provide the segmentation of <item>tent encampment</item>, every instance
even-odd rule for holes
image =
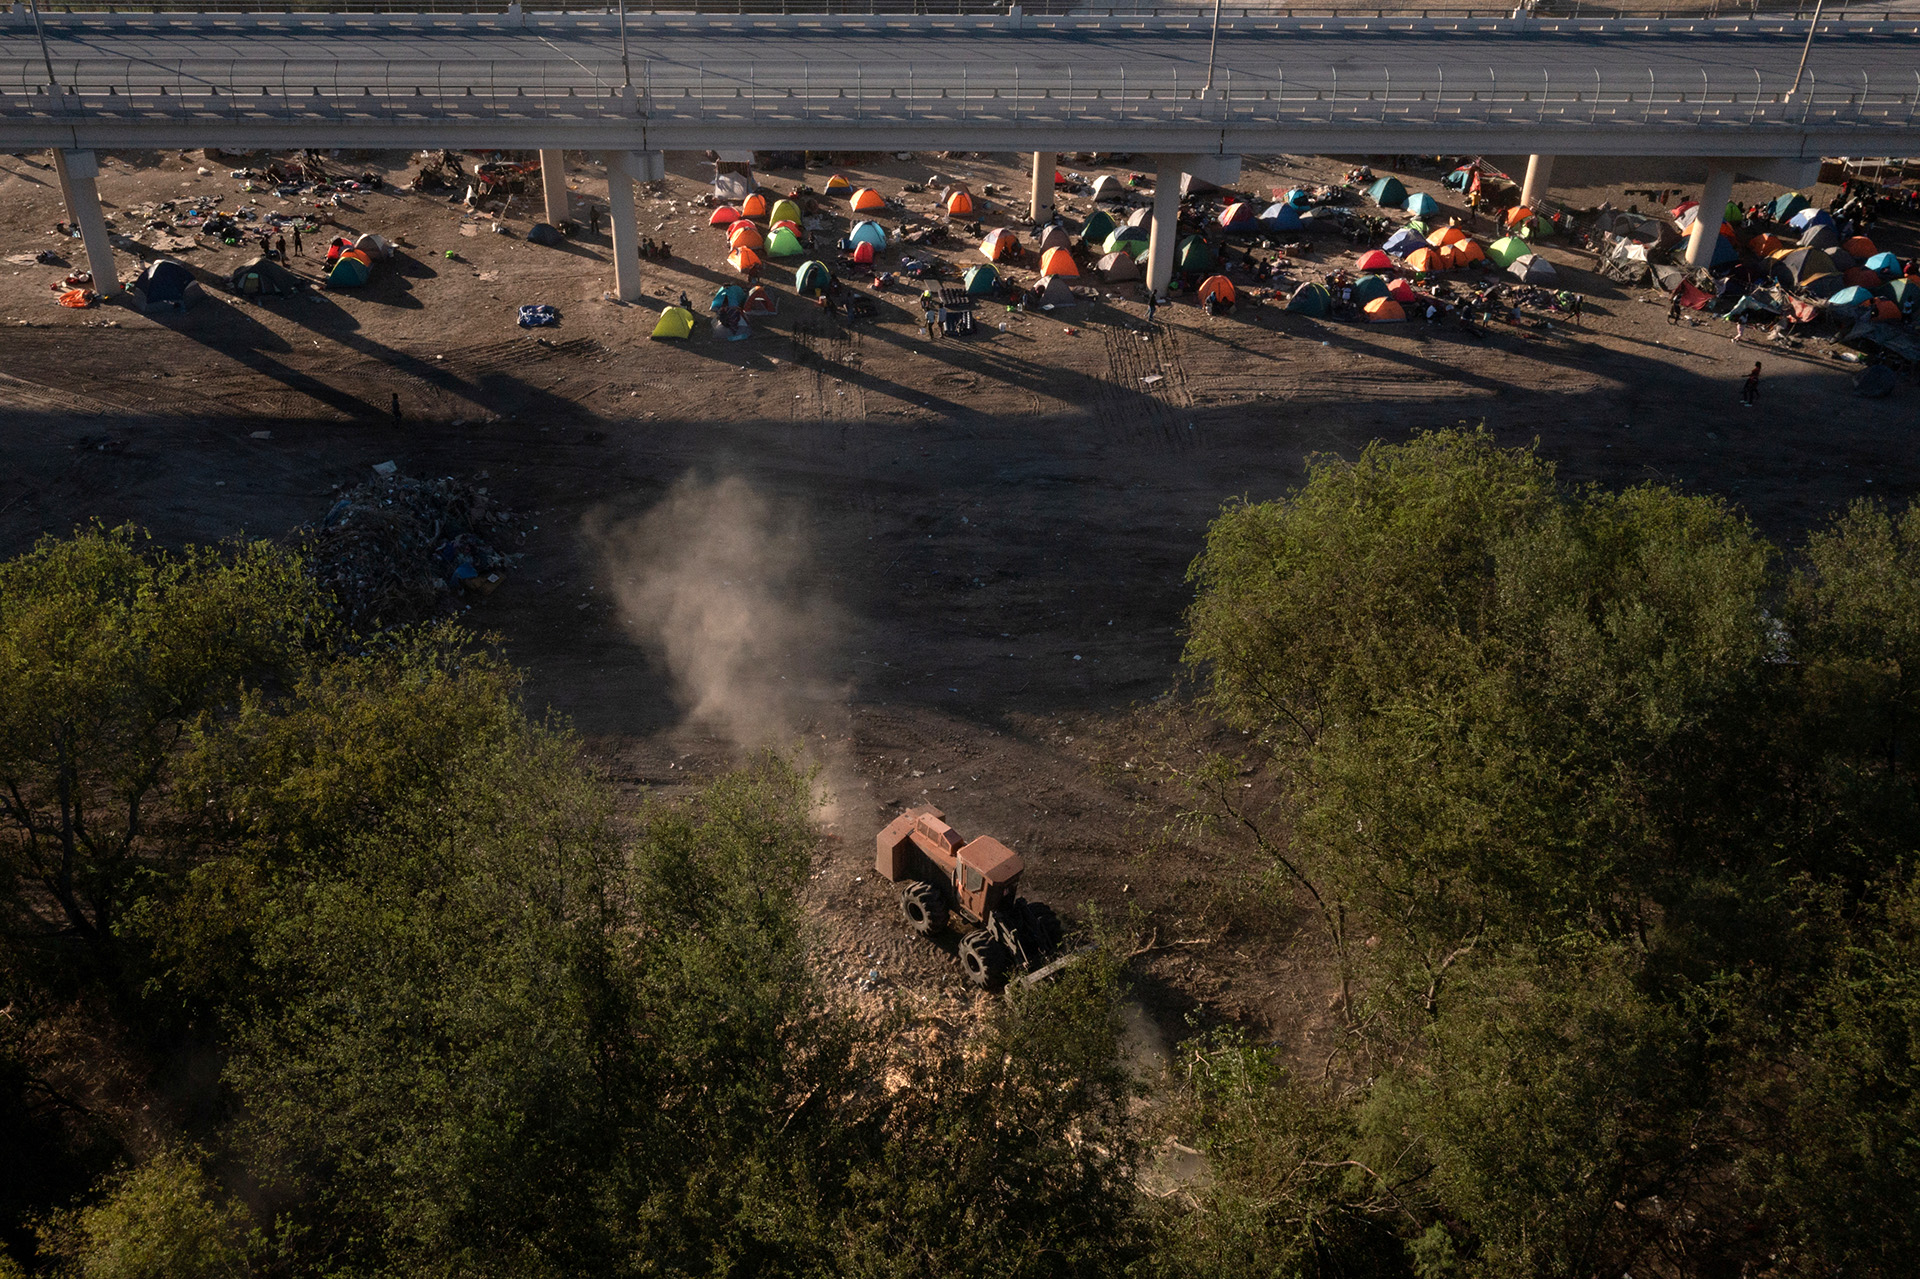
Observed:
[[[1070,305],[1077,301],[1071,288],[1063,277],[1056,275],[1043,276],[1035,287],[1039,303],[1053,306]]]
[[[872,265],[876,258],[876,251],[871,243],[861,243],[853,245],[847,255],[849,260],[858,265]]]
[[[348,251],[340,254],[329,271],[326,282],[327,288],[352,288],[364,286],[372,276],[372,262],[366,254],[356,251]]]
[[[1421,247],[1406,255],[1402,262],[1406,268],[1417,273],[1429,273],[1446,269],[1449,264],[1442,256],[1444,250],[1427,247]]]
[[[1077,277],[1080,273],[1069,251],[1064,248],[1054,248],[1045,251],[1040,258],[1040,272],[1043,277]]]
[[[709,219],[709,226],[727,227],[740,220],[741,216],[740,210],[729,205],[722,205],[714,209]]]
[[[1788,224],[1795,229],[1804,230],[1812,226],[1834,226],[1834,220],[1826,210],[1815,207],[1806,207],[1791,216],[1788,220]]]
[[[776,304],[774,296],[762,285],[755,285],[748,292],[744,310],[750,314],[772,314],[776,312]]]
[[[835,174],[830,176],[825,185],[826,192],[833,194],[845,193],[851,191],[852,187],[850,181],[843,175]]]
[[[997,270],[990,264],[968,267],[962,278],[963,289],[969,296],[981,296],[990,295],[998,287],[999,279]]]
[[[1400,208],[1405,206],[1407,201],[1407,191],[1398,179],[1385,175],[1372,184],[1368,191],[1369,198],[1378,206],[1384,208]]]
[[[1324,285],[1308,282],[1300,285],[1290,296],[1285,309],[1288,313],[1320,318],[1326,317],[1331,311],[1331,295]]]
[[[945,200],[945,207],[948,214],[954,216],[971,216],[974,212],[974,202],[970,194],[964,190],[956,190]]]
[[[694,318],[691,312],[679,306],[670,306],[665,308],[650,335],[651,340],[685,340],[691,336],[694,326]]]
[[[1863,261],[1876,255],[1880,251],[1871,239],[1863,235],[1855,235],[1843,241],[1840,247],[1855,258]]]
[[[1034,248],[1043,255],[1048,251],[1055,248],[1064,249],[1071,247],[1072,236],[1063,225],[1057,223],[1046,226]]]
[[[750,221],[740,220],[731,225],[728,235],[729,249],[737,249],[742,247],[758,249],[764,245],[765,237],[758,227]]]
[[[1127,199],[1127,189],[1120,179],[1111,175],[1102,175],[1093,181],[1091,188],[1091,199],[1096,202]]]
[[[1790,285],[1801,285],[1817,277],[1838,274],[1833,261],[1825,252],[1817,248],[1794,248],[1779,252],[1770,259],[1774,266],[1775,274],[1781,281]]]
[[[770,204],[765,195],[757,191],[749,194],[743,201],[740,207],[742,215],[749,218],[767,218]]]
[[[1871,303],[1874,299],[1870,290],[1856,285],[1849,285],[1834,292],[1827,300],[1828,307],[1839,308],[1856,307]]]
[[[1837,249],[1841,247],[1840,240],[1836,230],[1829,224],[1809,226],[1804,230],[1796,242],[1799,247],[1807,247],[1825,250]]]
[[[1105,253],[1129,252],[1137,255],[1147,250],[1150,241],[1148,233],[1140,229],[1121,226],[1115,229],[1101,246]]]
[[[1448,226],[1436,229],[1428,234],[1426,239],[1429,244],[1436,247],[1460,242],[1469,238],[1466,232],[1456,226]]]
[[[1884,277],[1896,277],[1902,274],[1902,265],[1900,259],[1892,252],[1877,252],[1865,257],[1862,265]]]
[[[1808,201],[1798,192],[1788,192],[1775,198],[1768,207],[1768,217],[1775,222],[1784,222],[1809,207]]]
[[[1131,253],[1117,252],[1104,255],[1097,261],[1096,268],[1104,279],[1111,283],[1136,281],[1142,278],[1136,257]]]
[[[1245,202],[1235,202],[1225,207],[1218,216],[1218,224],[1223,230],[1233,232],[1252,232],[1257,228],[1258,218],[1252,205]]]

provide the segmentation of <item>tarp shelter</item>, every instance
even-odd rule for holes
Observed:
[[[1837,274],[1833,261],[1826,253],[1816,248],[1795,248],[1776,255],[1773,259],[1776,275],[1786,284],[1799,285],[1820,276]]]
[[[885,247],[887,242],[887,233],[881,225],[868,219],[854,223],[848,234],[848,240],[853,244],[869,243],[877,250]]]
[[[763,285],[756,285],[748,291],[744,310],[751,314],[772,314],[776,312],[776,303],[773,295]]]
[[[1130,252],[1136,254],[1146,251],[1149,244],[1149,236],[1147,232],[1139,229],[1122,226],[1115,228],[1101,247],[1106,252]]]
[[[1438,213],[1441,206],[1432,196],[1424,193],[1416,193],[1408,197],[1405,206],[1409,213],[1417,217],[1431,216]]]
[[[885,208],[885,200],[878,192],[870,188],[865,188],[857,192],[852,198],[852,208],[856,211],[878,211]]]
[[[231,287],[244,295],[253,296],[293,294],[301,287],[300,279],[270,258],[262,256],[254,258],[236,270],[230,278]]]
[[[1834,226],[1832,215],[1823,209],[1808,207],[1791,216],[1787,222],[1795,229],[1804,230],[1812,226]]]
[[[1322,319],[1331,313],[1331,295],[1324,285],[1309,282],[1304,283],[1294,290],[1285,308],[1288,313],[1305,315]]]
[[[1356,259],[1356,268],[1362,271],[1383,271],[1392,269],[1393,259],[1380,248],[1362,252]]]
[[[948,214],[955,216],[971,216],[974,211],[974,203],[970,194],[964,190],[956,190],[945,200],[945,207]]]
[[[1038,299],[1042,304],[1056,306],[1073,304],[1077,301],[1070,287],[1062,276],[1044,276],[1035,286]]]
[[[1071,235],[1064,226],[1056,223],[1048,225],[1041,234],[1035,249],[1043,254],[1052,249],[1065,249],[1071,247]]]
[[[749,221],[741,220],[733,224],[728,234],[729,249],[747,248],[756,249],[762,248],[766,238],[756,225]]]
[[[1405,310],[1401,303],[1390,297],[1380,297],[1367,302],[1363,308],[1367,321],[1371,323],[1385,323],[1404,322],[1406,318]]]
[[[772,203],[766,215],[771,222],[789,221],[798,224],[802,216],[800,208],[796,202],[787,198],[781,198]]]
[[[1516,237],[1508,236],[1494,241],[1487,249],[1487,253],[1497,266],[1507,267],[1516,260],[1531,253],[1531,247],[1524,241]]]
[[[352,288],[364,286],[371,277],[371,262],[366,254],[350,250],[340,255],[329,272],[326,283],[328,288]]]
[[[1837,231],[1830,225],[1818,225],[1805,228],[1797,242],[1799,247],[1810,247],[1825,250],[1837,249],[1841,247]]]
[[[1390,287],[1385,279],[1377,275],[1363,275],[1358,278],[1352,287],[1352,297],[1355,302],[1363,304],[1376,299],[1389,297]]]
[[[1712,303],[1712,295],[1697,287],[1689,280],[1683,279],[1677,290],[1681,304],[1685,309],[1704,310]]]
[[[1426,239],[1429,244],[1436,247],[1463,241],[1469,238],[1466,232],[1455,226],[1449,226],[1434,230],[1427,235]]]
[[[1077,266],[1068,250],[1064,248],[1052,248],[1041,254],[1040,267],[1041,276],[1077,277],[1079,273]]]
[[[1879,251],[1873,241],[1864,235],[1855,235],[1843,241],[1840,247],[1856,258],[1863,261],[1876,255]]]
[[[1180,243],[1176,256],[1176,262],[1179,269],[1186,272],[1197,272],[1209,270],[1216,264],[1217,259],[1213,249],[1206,240],[1197,235],[1190,235]]]
[[[807,252],[807,248],[789,227],[779,227],[768,237],[765,248],[768,255],[778,257],[786,257],[799,256]]]
[[[1082,242],[1096,246],[1103,245],[1116,228],[1116,224],[1110,215],[1104,211],[1096,210],[1087,218],[1080,231]]]
[[[730,226],[739,220],[742,216],[740,210],[729,205],[721,205],[714,210],[710,216],[709,221],[709,226]]]
[[[1128,194],[1126,186],[1118,178],[1111,175],[1102,175],[1093,181],[1091,188],[1091,197],[1095,202],[1126,199]]]
[[[1428,241],[1415,231],[1403,228],[1388,238],[1382,247],[1384,252],[1399,257],[1405,257],[1414,250],[1427,247]]]
[[[998,286],[999,280],[997,270],[991,265],[974,265],[963,274],[962,281],[964,291],[970,296],[982,296],[991,294]]]
[[[1258,219],[1252,205],[1245,202],[1236,202],[1225,207],[1218,216],[1218,223],[1223,230],[1238,232],[1251,232],[1257,227]]]
[[[848,254],[849,260],[860,265],[870,265],[875,261],[876,255],[874,247],[871,243],[863,242],[852,246]]]
[[[691,336],[694,328],[694,318],[691,312],[679,306],[670,306],[665,308],[650,335],[651,340],[685,340]]]
[[[1902,265],[1899,258],[1891,252],[1877,252],[1871,255],[1865,256],[1863,265],[1884,277],[1896,277],[1902,274]]]
[[[1558,279],[1557,271],[1548,260],[1533,254],[1526,254],[1507,265],[1507,273],[1526,283],[1540,285],[1550,285],[1556,283]]]
[[[727,284],[717,290],[710,301],[709,311],[718,311],[728,307],[743,308],[747,298],[747,292],[742,286],[735,284]]]
[[[1102,256],[1095,266],[1103,278],[1112,283],[1140,280],[1141,274],[1137,260],[1134,255],[1127,253],[1112,253]]]
[[[753,192],[746,197],[740,206],[742,215],[749,218],[767,218],[770,205],[765,195],[758,192]]]
[[[1810,206],[1808,201],[1797,192],[1789,192],[1776,197],[1767,208],[1770,220],[1783,223]]]
[[[1447,264],[1442,255],[1444,251],[1428,247],[1422,247],[1408,254],[1403,261],[1406,268],[1419,273],[1429,273],[1445,269]]]
[[[729,264],[736,270],[744,274],[749,274],[764,265],[764,260],[754,248],[743,245],[731,252],[728,257]]]
[[[1303,225],[1298,207],[1288,202],[1277,202],[1270,205],[1262,214],[1259,219],[1263,226],[1274,231],[1298,230]]]
[[[837,193],[846,192],[852,190],[852,183],[843,175],[835,174],[830,176],[825,185],[825,190],[830,193]]]
[[[545,247],[554,247],[563,243],[564,238],[560,232],[550,224],[543,222],[537,222],[530,227],[526,235],[527,242]]]
[[[1407,199],[1407,193],[1403,184],[1397,179],[1389,176],[1379,178],[1369,189],[1368,196],[1378,206],[1384,208],[1400,208],[1405,206]]]
[[[1018,237],[1009,228],[999,228],[987,233],[978,250],[990,261],[998,261],[1017,255],[1020,249]]]
[[[1211,297],[1217,305],[1232,305],[1236,300],[1236,293],[1233,285],[1225,276],[1214,275],[1203,281],[1197,289],[1195,298],[1196,304],[1203,304]]]
[[[751,184],[749,176],[733,172],[717,173],[712,184],[714,195],[722,200],[736,205],[745,200],[751,192]]]
[[[831,282],[832,274],[824,264],[816,260],[809,260],[796,268],[794,279],[794,289],[802,294],[825,290]]]

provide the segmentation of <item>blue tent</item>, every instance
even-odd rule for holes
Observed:
[[[709,309],[716,312],[728,307],[743,308],[747,297],[746,290],[738,284],[729,284],[720,288],[713,296]]]
[[[847,238],[850,243],[855,245],[863,243],[870,244],[877,250],[884,249],[887,243],[887,234],[883,227],[873,221],[861,221],[854,224],[849,233]]]
[[[1287,203],[1299,208],[1304,208],[1310,206],[1312,202],[1311,194],[1304,188],[1297,187],[1288,191],[1286,198]]]
[[[1403,257],[1419,248],[1431,247],[1426,238],[1417,231],[1409,228],[1403,228],[1389,237],[1383,246],[1384,251],[1396,257]]]
[[[1260,217],[1260,222],[1269,229],[1279,231],[1298,230],[1302,225],[1299,208],[1290,202],[1276,202],[1268,207]]]
[[[1403,184],[1393,177],[1385,175],[1373,183],[1368,192],[1369,198],[1378,206],[1384,208],[1398,208],[1406,206],[1407,194]]]
[[[1880,252],[1868,258],[1863,265],[1883,276],[1900,276],[1902,272],[1901,262],[1897,256],[1890,252]]]
[[[1717,239],[1710,264],[1710,268],[1729,264],[1738,260],[1739,256],[1738,248],[1731,239],[1724,235],[1719,235]]]
[[[1409,196],[1405,206],[1412,215],[1419,216],[1429,216],[1439,211],[1440,205],[1433,197],[1424,193],[1418,193]]]
[[[1771,220],[1777,222],[1786,221],[1809,207],[1809,202],[1797,192],[1789,192],[1775,198],[1770,204],[1768,213]]]
[[[831,271],[822,263],[816,260],[810,260],[801,264],[795,271],[794,288],[799,292],[804,294],[814,290],[824,290],[831,281],[832,277]]]
[[[1371,300],[1389,296],[1391,287],[1383,277],[1371,273],[1359,276],[1352,288],[1352,299],[1355,304],[1362,305]]]
[[[1873,300],[1872,292],[1860,286],[1848,286],[1837,291],[1828,300],[1830,305],[1838,307],[1866,304]]]
[[[1815,208],[1805,208],[1789,218],[1789,224],[1795,228],[1804,230],[1810,226],[1818,225],[1831,227],[1835,224],[1832,217],[1826,210]]]
[[[998,286],[999,280],[997,269],[990,264],[980,264],[969,268],[962,277],[963,288],[968,295],[979,296],[991,294]]]
[[[1288,313],[1302,314],[1314,317],[1326,317],[1331,312],[1331,300],[1329,291],[1324,285],[1310,282],[1301,284],[1291,295],[1285,308]]]

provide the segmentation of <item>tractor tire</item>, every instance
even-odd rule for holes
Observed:
[[[922,881],[914,881],[903,887],[900,894],[900,902],[902,913],[910,927],[922,935],[930,936],[943,930],[947,925],[949,913],[946,901],[935,886]]]
[[[987,928],[970,933],[959,945],[958,955],[966,981],[977,987],[985,988],[994,984],[1005,974],[1012,960],[1005,946]]]
[[[1064,938],[1064,929],[1053,909],[1044,903],[1022,901],[1028,935],[1039,948],[1044,958],[1050,958],[1059,950]]]

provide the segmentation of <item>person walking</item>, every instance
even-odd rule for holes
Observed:
[[[589,235],[597,235],[599,231],[599,207],[595,204],[589,204]]]
[[[1748,407],[1754,407],[1761,373],[1761,364],[1756,362],[1746,378],[1741,393],[1742,403]]]
[[[1669,326],[1675,326],[1681,321],[1682,303],[1680,291],[1676,289],[1672,296],[1668,319]]]
[[[1147,313],[1147,319],[1150,326],[1154,323],[1159,303],[1159,299],[1156,292],[1150,290],[1146,301]]]
[[[397,391],[392,391],[391,396],[391,415],[394,421],[399,422],[405,418]]]
[[[1743,342],[1745,334],[1745,326],[1744,315],[1735,319],[1735,330],[1733,335],[1731,341],[1736,344]]]

